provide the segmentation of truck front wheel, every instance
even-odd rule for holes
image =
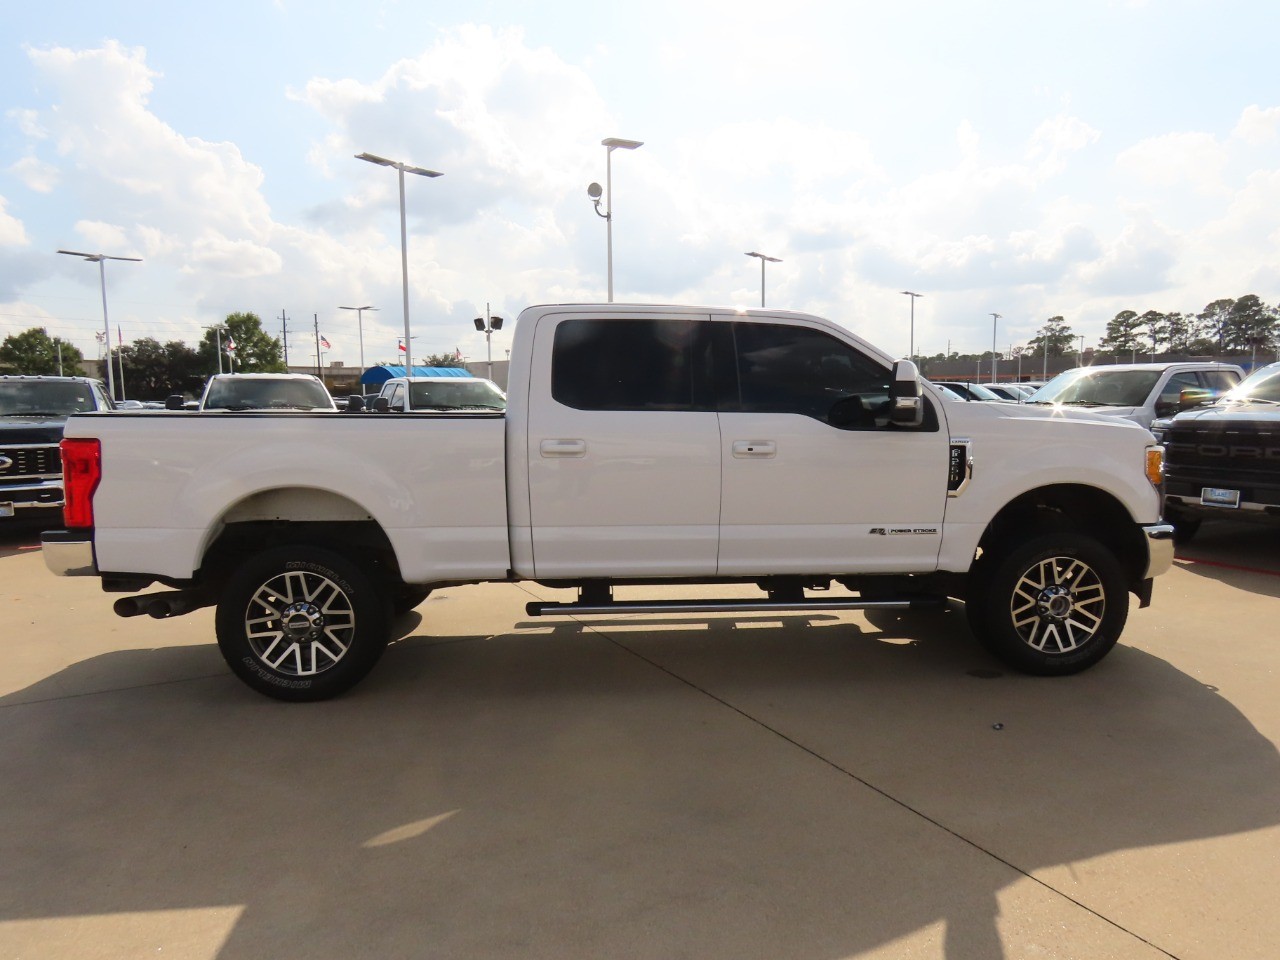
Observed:
[[[359,567],[335,553],[308,545],[269,550],[242,564],[226,583],[216,610],[216,630],[220,651],[234,673],[255,691],[285,701],[312,701],[326,699],[348,690],[370,671],[385,649],[389,632],[391,604]]]
[[[988,650],[1015,670],[1038,675],[1065,675],[1081,671],[1100,661],[1116,643],[1128,617],[1128,593],[1120,565],[1108,549],[1091,538],[1068,532],[1040,534],[1011,547],[1005,554],[981,558],[971,575],[965,608],[972,631]]]

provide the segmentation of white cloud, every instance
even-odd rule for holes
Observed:
[[[1280,137],[1280,107],[1263,109],[1254,104],[1245,109],[1232,133],[1232,136],[1252,145],[1263,145],[1272,143]]]
[[[33,156],[29,156],[21,159],[9,167],[9,172],[15,175],[29,189],[38,193],[51,193],[59,182],[60,176],[57,168]]]
[[[29,243],[23,223],[6,212],[7,202],[5,197],[0,197],[0,246],[19,247],[26,247]]]
[[[1211,134],[1199,132],[1169,134],[1144,140],[1120,153],[1116,160],[1117,168],[1145,186],[1167,188],[1186,186],[1207,193],[1216,193],[1224,189],[1223,174],[1228,158],[1226,151]]]

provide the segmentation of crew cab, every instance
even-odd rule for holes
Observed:
[[[1147,606],[1154,579],[1173,563],[1172,529],[1160,519],[1161,450],[1148,431],[1121,419],[1005,403],[947,401],[907,360],[896,360],[836,323],[807,314],[703,307],[589,304],[532,306],[520,314],[511,351],[509,405],[505,411],[341,417],[253,412],[190,417],[123,414],[72,417],[62,448],[70,476],[65,529],[43,534],[45,564],[57,574],[98,576],[120,615],[170,616],[214,604],[218,646],[234,674],[260,693],[286,700],[317,700],[348,690],[372,669],[388,641],[391,619],[443,585],[522,580],[578,590],[576,601],[530,603],[529,616],[937,607],[959,597],[976,637],[1016,670],[1049,675],[1071,674],[1099,662],[1119,639],[1133,597]],[[691,583],[756,585],[758,597],[679,602],[662,596],[666,587]],[[622,584],[647,587],[652,599],[618,600],[612,590]],[[171,589],[140,594],[157,582]]]
[[[380,413],[395,412],[433,412],[466,410],[499,411],[506,408],[506,395],[491,380],[475,377],[427,377],[393,377],[384,383],[379,394],[373,401],[373,410]]]
[[[1187,542],[1195,535],[1204,520],[1227,518],[1280,524],[1280,363],[1273,363],[1254,372],[1214,404],[1187,411],[1153,425],[1153,432],[1166,444],[1166,516],[1174,526],[1176,542]]]
[[[12,518],[55,519],[63,505],[63,480],[59,446],[67,416],[79,412],[113,409],[114,405],[100,381],[81,377],[37,376],[7,376],[0,376],[0,521]]]
[[[1025,402],[1031,404],[1080,407],[1111,416],[1122,417],[1144,427],[1150,427],[1153,421],[1216,399],[1239,383],[1245,374],[1238,365],[1212,362],[1171,362],[1167,363],[1139,363],[1079,367],[1063,372],[1038,389]]]

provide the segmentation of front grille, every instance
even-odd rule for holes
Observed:
[[[0,445],[0,486],[20,482],[28,482],[34,479],[60,478],[62,469],[59,444],[42,444],[40,445]]]
[[[1280,426],[1269,422],[1259,423],[1239,422],[1199,428],[1194,423],[1172,425],[1166,436],[1166,463],[1170,473],[1186,468],[1231,472],[1242,471],[1256,476],[1280,478]]]

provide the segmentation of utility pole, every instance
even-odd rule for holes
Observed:
[[[287,330],[287,316],[283,308],[280,319],[281,321],[283,356],[286,369],[288,368],[288,353]]]
[[[320,365],[321,361],[318,326],[318,314],[313,314],[313,319],[317,367],[317,377],[322,379],[322,370]]]
[[[992,371],[991,376],[992,382],[997,382],[997,348],[996,344],[997,332],[997,323],[1002,315],[994,312],[990,314],[993,318],[992,366]]]

